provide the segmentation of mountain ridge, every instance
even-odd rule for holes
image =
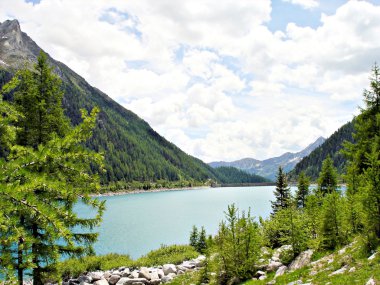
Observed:
[[[214,168],[224,166],[231,166],[246,171],[247,173],[259,175],[265,177],[269,179],[274,180],[279,166],[281,165],[284,169],[287,172],[291,171],[300,160],[304,157],[308,155],[316,148],[322,144],[326,139],[320,136],[317,140],[307,146],[307,147],[300,151],[295,153],[287,152],[279,156],[263,160],[259,160],[252,158],[245,158],[238,160],[230,162],[219,161],[217,162],[211,162],[208,164]]]

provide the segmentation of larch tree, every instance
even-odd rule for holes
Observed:
[[[321,172],[320,172],[318,180],[318,190],[321,195],[326,195],[324,194],[332,193],[336,191],[338,186],[337,177],[337,171],[333,164],[333,160],[330,156],[326,156],[328,157],[323,161],[322,166]]]
[[[12,226],[1,232],[1,236],[10,237],[3,251],[10,251],[7,267],[13,266],[17,272],[19,284],[23,283],[24,269],[32,269],[33,284],[41,284],[48,274],[54,274],[60,255],[80,255],[93,253],[92,246],[98,235],[90,230],[100,223],[104,204],[95,199],[90,198],[89,194],[99,191],[100,185],[98,176],[90,174],[90,164],[102,166],[102,155],[86,150],[83,145],[91,136],[99,110],[95,107],[89,115],[87,111],[82,111],[82,123],[74,128],[69,127],[68,121],[63,114],[60,81],[48,65],[46,55],[41,54],[35,67],[36,71],[22,70],[3,89],[8,92],[14,91],[15,105],[21,117],[16,124],[17,128],[16,141],[20,144],[11,146],[7,160],[3,162],[0,172],[1,194],[5,199],[1,200],[2,204],[11,202],[17,204],[12,211]],[[78,199],[91,207],[95,208],[97,213],[95,217],[86,219],[80,217],[72,210]]]
[[[289,188],[286,175],[281,166],[280,166],[278,170],[278,172],[276,180],[276,187],[274,193],[275,197],[275,201],[271,201],[272,208],[273,214],[282,209],[287,208],[290,206],[291,201],[291,197],[290,188]]]
[[[305,207],[306,199],[309,194],[310,181],[308,177],[306,175],[304,171],[302,171],[299,176],[298,181],[296,196],[296,199],[297,207],[302,208],[304,208]]]

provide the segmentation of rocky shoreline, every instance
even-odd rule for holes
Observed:
[[[193,187],[173,188],[163,188],[146,190],[142,189],[130,190],[121,191],[113,192],[108,192],[96,194],[92,194],[89,196],[94,197],[102,197],[126,195],[132,194],[149,193],[165,192],[174,191],[183,191],[196,190],[212,188],[209,186],[196,186],[198,187]]]
[[[89,272],[76,278],[71,278],[63,281],[62,285],[157,285],[163,283],[167,283],[173,280],[176,276],[184,274],[186,272],[196,271],[200,269],[207,257],[200,255],[197,258],[183,262],[179,265],[169,264],[165,264],[161,266],[133,268],[121,267],[112,270]]]

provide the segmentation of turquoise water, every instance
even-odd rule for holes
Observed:
[[[114,252],[126,254],[130,254],[132,258],[137,258],[153,249],[158,249],[160,245],[181,244],[187,244],[192,226],[205,227],[207,234],[216,234],[220,222],[224,217],[224,212],[229,204],[235,203],[241,211],[250,209],[253,217],[268,217],[271,210],[270,202],[273,198],[274,186],[262,186],[260,187],[248,187],[214,188],[183,191],[173,191],[102,197],[97,199],[106,200],[106,209],[101,226],[96,230],[100,233],[99,239],[95,246],[96,254],[104,254]],[[78,205],[77,212],[82,216],[88,216],[90,211],[82,205]]]

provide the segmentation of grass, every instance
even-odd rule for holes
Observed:
[[[144,266],[149,266],[162,265],[168,263],[178,264],[185,260],[188,260],[196,257],[200,254],[195,251],[193,247],[185,245],[173,245],[171,246],[163,246],[156,250],[151,251],[146,255],[136,260],[132,260],[129,255],[115,254],[111,254],[95,256],[89,256],[81,258],[74,258],[66,260],[60,263],[58,267],[59,269],[59,275],[65,278],[78,276],[83,273],[91,271],[102,270],[108,270],[124,266],[134,268]]]

